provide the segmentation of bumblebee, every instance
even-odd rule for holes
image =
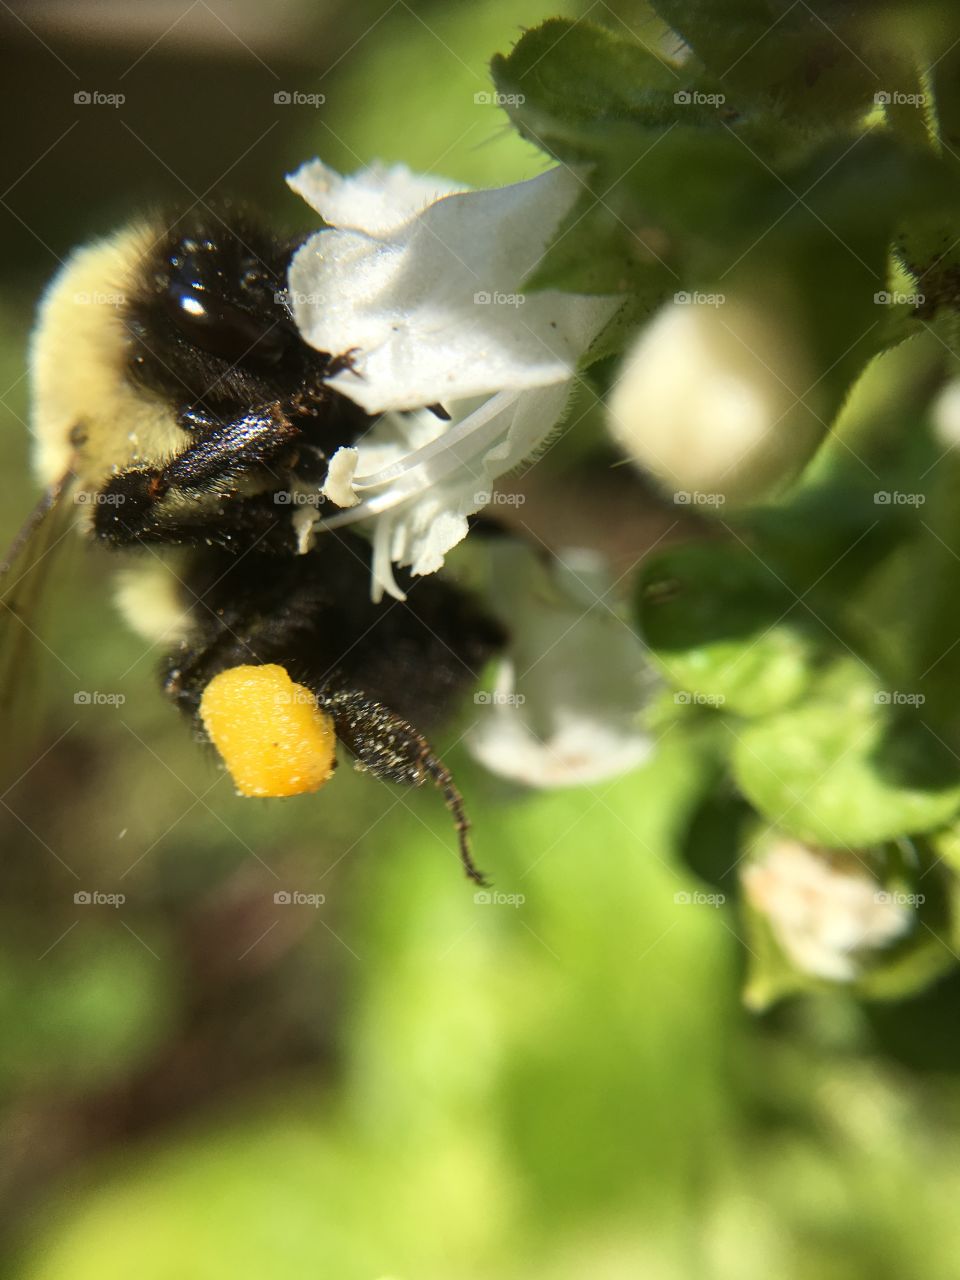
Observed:
[[[361,536],[340,531],[313,532],[329,460],[337,449],[360,439],[375,420],[327,384],[351,354],[314,351],[299,334],[287,303],[287,269],[299,242],[277,237],[246,212],[230,208],[190,216],[171,229],[148,219],[73,253],[42,300],[31,352],[36,469],[47,489],[21,540],[71,499],[86,537],[114,551],[137,551],[136,570],[125,574],[117,599],[127,620],[143,637],[168,644],[161,682],[168,697],[220,751],[241,794],[282,795],[316,789],[332,772],[335,742],[377,778],[408,785],[437,784],[456,821],[460,856],[468,877],[484,882],[471,857],[462,795],[420,728],[448,714],[504,640],[501,629],[465,591],[435,577],[405,578],[407,599],[376,603],[370,598],[371,548]]]

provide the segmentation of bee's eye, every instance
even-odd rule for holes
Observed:
[[[282,358],[286,345],[286,333],[279,320],[265,327],[261,320],[196,289],[174,286],[167,294],[166,301],[173,320],[185,338],[202,349],[232,362],[252,361],[257,363],[276,364]]]

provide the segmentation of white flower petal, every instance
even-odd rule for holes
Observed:
[[[376,163],[349,176],[343,176],[316,159],[304,164],[287,179],[288,185],[319,213],[326,222],[338,228],[360,230],[373,235],[390,231],[400,226],[442,196],[465,189],[447,178],[416,174],[400,163],[389,167]]]
[[[953,379],[943,387],[933,404],[931,413],[934,429],[938,439],[946,447],[953,450],[960,448],[960,379]]]
[[[419,575],[435,572],[443,565],[445,554],[468,534],[467,517],[488,505],[495,479],[530,456],[562,414],[570,388],[565,383],[535,392],[501,393],[486,400],[460,423],[443,424],[429,414],[436,426],[428,429],[432,436],[417,450],[405,452],[402,446],[369,446],[376,451],[377,471],[352,476],[353,491],[364,496],[362,503],[323,522],[321,527],[336,528],[375,516],[390,519],[391,560]],[[359,446],[362,466],[367,445]],[[382,587],[384,575],[377,575]]]
[[[315,508],[305,505],[295,507],[291,516],[293,527],[297,540],[297,553],[301,555],[307,554],[314,545],[317,516]]]
[[[337,353],[357,348],[353,370],[343,370],[330,382],[372,414],[388,409],[411,409],[505,389],[526,389],[570,378],[583,351],[618,304],[610,300],[546,291],[525,297],[517,291],[539,261],[559,221],[572,204],[580,186],[568,171],[558,167],[531,180],[505,188],[457,193],[441,199],[401,225],[379,234],[342,230],[319,231],[294,255],[289,280],[295,319],[306,340],[317,349]]]
[[[618,776],[640,766],[650,757],[654,745],[649,735],[636,734],[628,735],[600,722],[581,717],[559,717],[548,740],[539,739],[516,708],[503,708],[485,718],[480,728],[472,735],[469,746],[474,757],[492,772],[531,787],[549,788],[590,784]]]
[[[352,447],[342,447],[335,452],[329,463],[326,477],[322,492],[327,499],[342,508],[350,508],[356,506],[360,501],[353,484],[359,458],[359,450]]]
[[[377,523],[374,530],[372,576],[372,586],[371,593],[374,600],[378,600],[386,593],[398,600],[405,600],[406,596],[396,583],[392,570],[392,561],[391,554],[392,548],[393,526],[389,520],[382,520]]]
[[[780,946],[798,970],[827,980],[847,982],[858,979],[870,954],[890,945],[914,927],[913,911],[882,891],[882,886],[850,855],[844,857],[813,849],[795,840],[781,837],[761,859],[746,866],[741,874],[746,894],[753,907],[766,918]]]
[[[648,662],[645,647],[611,600],[609,579],[600,559],[592,552],[570,551],[546,566],[529,547],[514,540],[498,540],[485,548],[488,607],[502,616],[511,637],[508,657],[501,662],[493,688],[479,695],[479,719],[466,738],[470,752],[491,771],[531,786],[554,787],[591,783],[619,775],[646,762],[653,749],[653,738],[640,722],[641,713],[659,682]]]
[[[379,420],[351,450],[338,451],[331,463],[324,494],[343,508],[317,527],[334,528],[363,521],[374,523],[374,592],[400,595],[389,565],[401,564],[420,574],[438,570],[447,551],[467,534],[467,517],[487,504],[495,479],[533,454],[562,417],[579,359],[618,304],[617,300],[546,291],[526,297],[516,292],[541,259],[557,225],[575,200],[580,184],[569,170],[558,167],[529,181],[498,189],[447,193],[452,184],[380,165],[346,179],[314,161],[288,180],[334,226],[311,237],[294,256],[289,275],[291,303],[300,332],[317,350],[352,354],[352,368],[337,373],[329,382]],[[426,410],[439,404],[451,413],[449,422]]]

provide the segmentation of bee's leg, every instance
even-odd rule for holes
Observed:
[[[301,432],[279,409],[267,408],[214,426],[174,458],[159,466],[127,468],[110,477],[94,497],[93,527],[96,537],[113,545],[128,545],[135,541],[188,542],[219,541],[210,531],[219,523],[250,526],[233,513],[238,504],[249,502],[237,492],[241,481],[259,470],[268,474],[272,465],[291,455]]]
[[[114,508],[104,515],[98,505],[95,516],[97,536],[108,545],[118,548],[139,544],[158,544],[170,546],[216,546],[237,556],[255,547],[259,552],[275,556],[297,554],[300,539],[290,517],[291,505],[279,505],[273,494],[265,493],[250,496],[231,495],[193,506],[179,503],[175,517],[170,511],[157,509],[148,519],[142,516],[130,521],[125,507]]]
[[[435,754],[431,746],[416,729],[381,703],[356,690],[332,689],[318,695],[318,702],[333,718],[337,736],[355,758],[359,766],[379,779],[414,786],[433,781],[441,792],[454,819],[457,832],[460,858],[467,876],[479,885],[485,885],[488,881],[472,860],[468,834],[470,825],[465,812],[462,798],[449,770]]]

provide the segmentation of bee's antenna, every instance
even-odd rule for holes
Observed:
[[[50,513],[56,506],[63,492],[74,474],[68,470],[64,475],[46,488],[14,537],[5,557],[0,563],[0,581],[4,578],[18,559],[22,551]]]
[[[431,754],[424,761],[424,767],[441,792],[448,808],[453,816],[457,833],[460,858],[466,874],[469,878],[481,887],[487,887],[489,883],[485,875],[475,864],[472,857],[469,838],[470,823],[467,817],[462,796],[455,784],[449,770],[439,759]]]

